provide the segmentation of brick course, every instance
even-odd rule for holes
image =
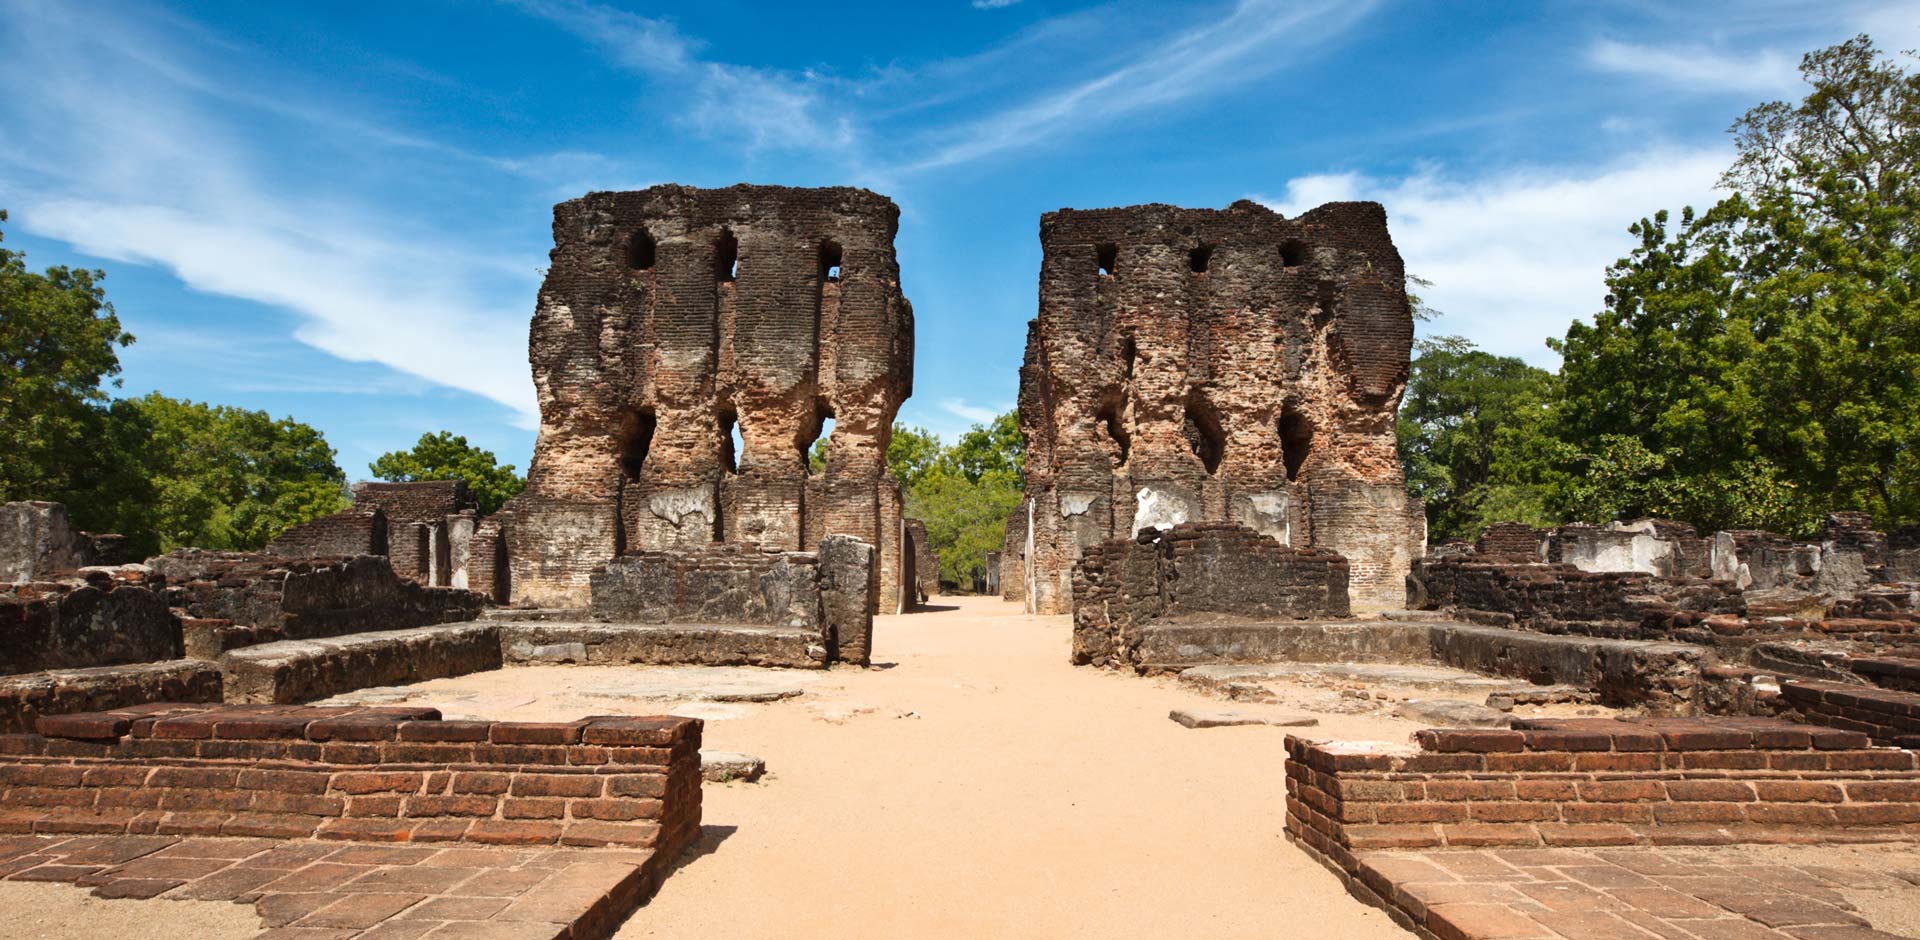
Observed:
[[[448,722],[432,709],[160,704],[39,719],[38,733],[0,736],[0,832],[252,835],[366,841],[456,841],[658,848],[673,853],[697,836],[700,814],[699,719],[603,717],[565,723]],[[535,808],[521,797],[549,798]]]

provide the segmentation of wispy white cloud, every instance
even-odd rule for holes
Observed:
[[[1700,149],[1656,149],[1601,167],[1523,167],[1473,176],[1451,175],[1437,168],[1402,178],[1373,178],[1351,173],[1307,176],[1290,180],[1282,196],[1254,198],[1291,216],[1326,201],[1361,199],[1381,201],[1388,209],[1393,237],[1409,272],[1434,282],[1422,296],[1444,314],[1428,331],[1463,335],[1492,351],[1549,365],[1554,359],[1540,338],[1563,333],[1572,319],[1588,317],[1603,308],[1605,267],[1630,252],[1635,242],[1625,227],[1634,219],[1687,205],[1703,206],[1715,200],[1716,179],[1732,158],[1729,150],[1715,147]]]
[[[994,408],[971,404],[964,398],[950,397],[940,401],[940,407],[946,412],[972,422],[983,424],[988,424],[1012,406]]]
[[[958,164],[1111,121],[1125,115],[1161,107],[1260,76],[1301,59],[1366,18],[1377,5],[1373,0],[1331,0],[1315,3],[1298,0],[1239,0],[1225,17],[1169,36],[1152,36],[1149,45],[1125,64],[1062,88],[1046,90],[1026,102],[960,125],[945,133],[932,152],[908,165],[908,169],[925,170]]]
[[[1792,89],[1799,81],[1797,69],[1800,56],[1771,49],[1720,51],[1700,46],[1641,44],[1605,39],[1594,42],[1587,51],[1588,64],[1603,71],[1632,76],[1694,92],[1758,94],[1775,94]]]
[[[975,9],[986,10],[1001,9],[1015,5],[1021,2],[1021,0],[972,0],[971,6]]]
[[[267,169],[279,156],[255,146],[235,114],[250,104],[198,70],[192,54],[137,17],[101,17],[55,4],[0,2],[10,23],[0,34],[0,81],[10,92],[0,104],[0,124],[16,135],[0,153],[0,170],[20,227],[102,258],[164,267],[193,290],[256,301],[296,315],[295,339],[343,359],[370,362],[499,402],[529,425],[536,411],[522,351],[526,312],[499,305],[532,296],[537,259],[475,252],[458,236]],[[301,138],[381,157],[420,146],[361,121],[330,122],[333,135]],[[250,109],[250,115],[318,122],[323,111],[290,102]]]

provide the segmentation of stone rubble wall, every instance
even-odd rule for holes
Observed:
[[[124,539],[117,535],[96,535],[73,529],[64,504],[41,501],[22,501],[0,504],[0,585],[29,582],[88,566],[119,564]]]
[[[1920,748],[1920,692],[1898,689],[1814,681],[1799,681],[1783,683],[1782,696],[1787,706],[1817,724],[1867,734],[1878,744]]]
[[[563,723],[446,721],[432,708],[332,708],[285,706],[198,706],[169,703],[39,719],[37,733],[0,736],[0,831],[211,835],[292,838],[655,848],[672,857],[698,837],[701,814],[700,719],[602,716]]]
[[[163,592],[167,606],[183,610],[192,618],[223,621],[251,629],[250,643],[338,636],[349,633],[390,630],[474,619],[488,605],[485,597],[473,591],[425,586],[397,576],[387,559],[379,556],[295,558],[263,553],[231,553],[184,549],[148,560],[149,567],[168,582]]]
[[[53,669],[74,669],[173,659],[182,656],[182,627],[160,594],[135,572],[112,576],[97,571],[86,578],[36,582],[0,587],[0,674],[30,673]]]
[[[1039,315],[1029,326],[1019,400],[1034,549],[1024,551],[1025,535],[1009,526],[1007,545],[1001,583],[1005,596],[1022,596],[1031,611],[1063,614],[1073,607],[1072,570],[1083,551],[1147,528],[1205,521],[1239,522],[1286,545],[1339,552],[1350,562],[1352,604],[1363,611],[1402,607],[1405,573],[1424,552],[1424,513],[1405,491],[1394,435],[1394,418],[1407,377],[1413,330],[1400,259],[1387,232],[1385,211],[1374,203],[1332,203],[1289,219],[1246,200],[1219,211],[1157,205],[1047,213],[1042,219]]]
[[[152,702],[217,703],[223,700],[222,672],[212,663],[188,659],[75,669],[60,669],[0,677],[0,733],[30,732],[39,717],[118,709]]]
[[[1140,628],[1154,623],[1256,621],[1339,618],[1350,615],[1347,559],[1327,550],[1287,548],[1270,537],[1233,523],[1181,523],[1167,530],[1148,530],[1133,538],[1113,540],[1088,549],[1074,568],[1074,663],[1116,667],[1139,667]]]
[[[510,562],[506,593],[516,605],[584,607],[593,570],[619,554],[741,544],[777,551],[813,550],[824,535],[847,534],[877,547],[875,609],[897,610],[903,569],[898,488],[884,465],[893,416],[912,389],[912,309],[902,294],[893,243],[899,211],[889,199],[864,190],[738,186],[710,191],[666,184],[638,192],[596,193],[556,206],[552,259],[530,330],[529,349],[543,419],[525,493],[511,501],[503,530]],[[811,474],[806,453],[831,420],[824,471]]]
[[[831,535],[821,539],[818,552],[773,552],[734,544],[694,550],[644,552],[616,557],[591,575],[590,619],[603,622],[694,626],[707,625],[761,625],[797,629],[815,636],[821,660],[865,664],[869,661],[872,629],[874,550],[870,544],[847,536]]]

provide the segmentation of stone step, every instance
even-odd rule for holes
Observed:
[[[632,664],[738,666],[742,665],[817,669],[826,667],[826,650],[819,644],[819,631],[781,626],[723,624],[654,624],[537,621],[499,623],[501,651],[506,664]]]
[[[1391,663],[1445,666],[1542,685],[1562,685],[1598,692],[1601,703],[1617,706],[1677,707],[1691,700],[1701,666],[1712,661],[1711,652],[1691,644],[1546,634],[1508,628],[1439,621],[1357,620],[1214,624],[1184,623],[1151,625],[1138,629],[1139,658],[1147,672],[1183,671],[1195,666],[1276,663]]]
[[[348,634],[330,638],[281,641],[236,649],[223,654],[218,663],[223,674],[225,701],[239,703],[292,704],[320,699],[364,688],[402,684],[501,668],[501,625],[492,622],[470,621],[397,630]]]
[[[1870,735],[1876,744],[1909,747],[1920,740],[1920,693],[1866,686],[1816,681],[1793,681],[1782,684],[1782,696],[1787,704],[1796,709],[1810,722]]]
[[[1920,659],[1887,656],[1883,657],[1863,657],[1850,660],[1848,666],[1852,672],[1881,688],[1910,692],[1920,692]]]

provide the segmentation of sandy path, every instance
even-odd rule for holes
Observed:
[[[1333,876],[1283,840],[1283,730],[1262,726],[1187,731],[1165,717],[1174,705],[1221,705],[1164,683],[1069,666],[1066,617],[1031,617],[993,598],[939,598],[949,610],[878,619],[875,659],[898,665],[836,679],[846,694],[823,697],[877,709],[834,724],[801,700],[757,708],[745,718],[708,722],[707,747],[751,752],[767,759],[772,776],[762,783],[708,786],[704,821],[727,834],[673,874],[655,900],[629,920],[620,937],[1270,937],[1405,938],[1384,915],[1347,897]],[[1315,733],[1346,737],[1404,735],[1411,724],[1325,715]]]

